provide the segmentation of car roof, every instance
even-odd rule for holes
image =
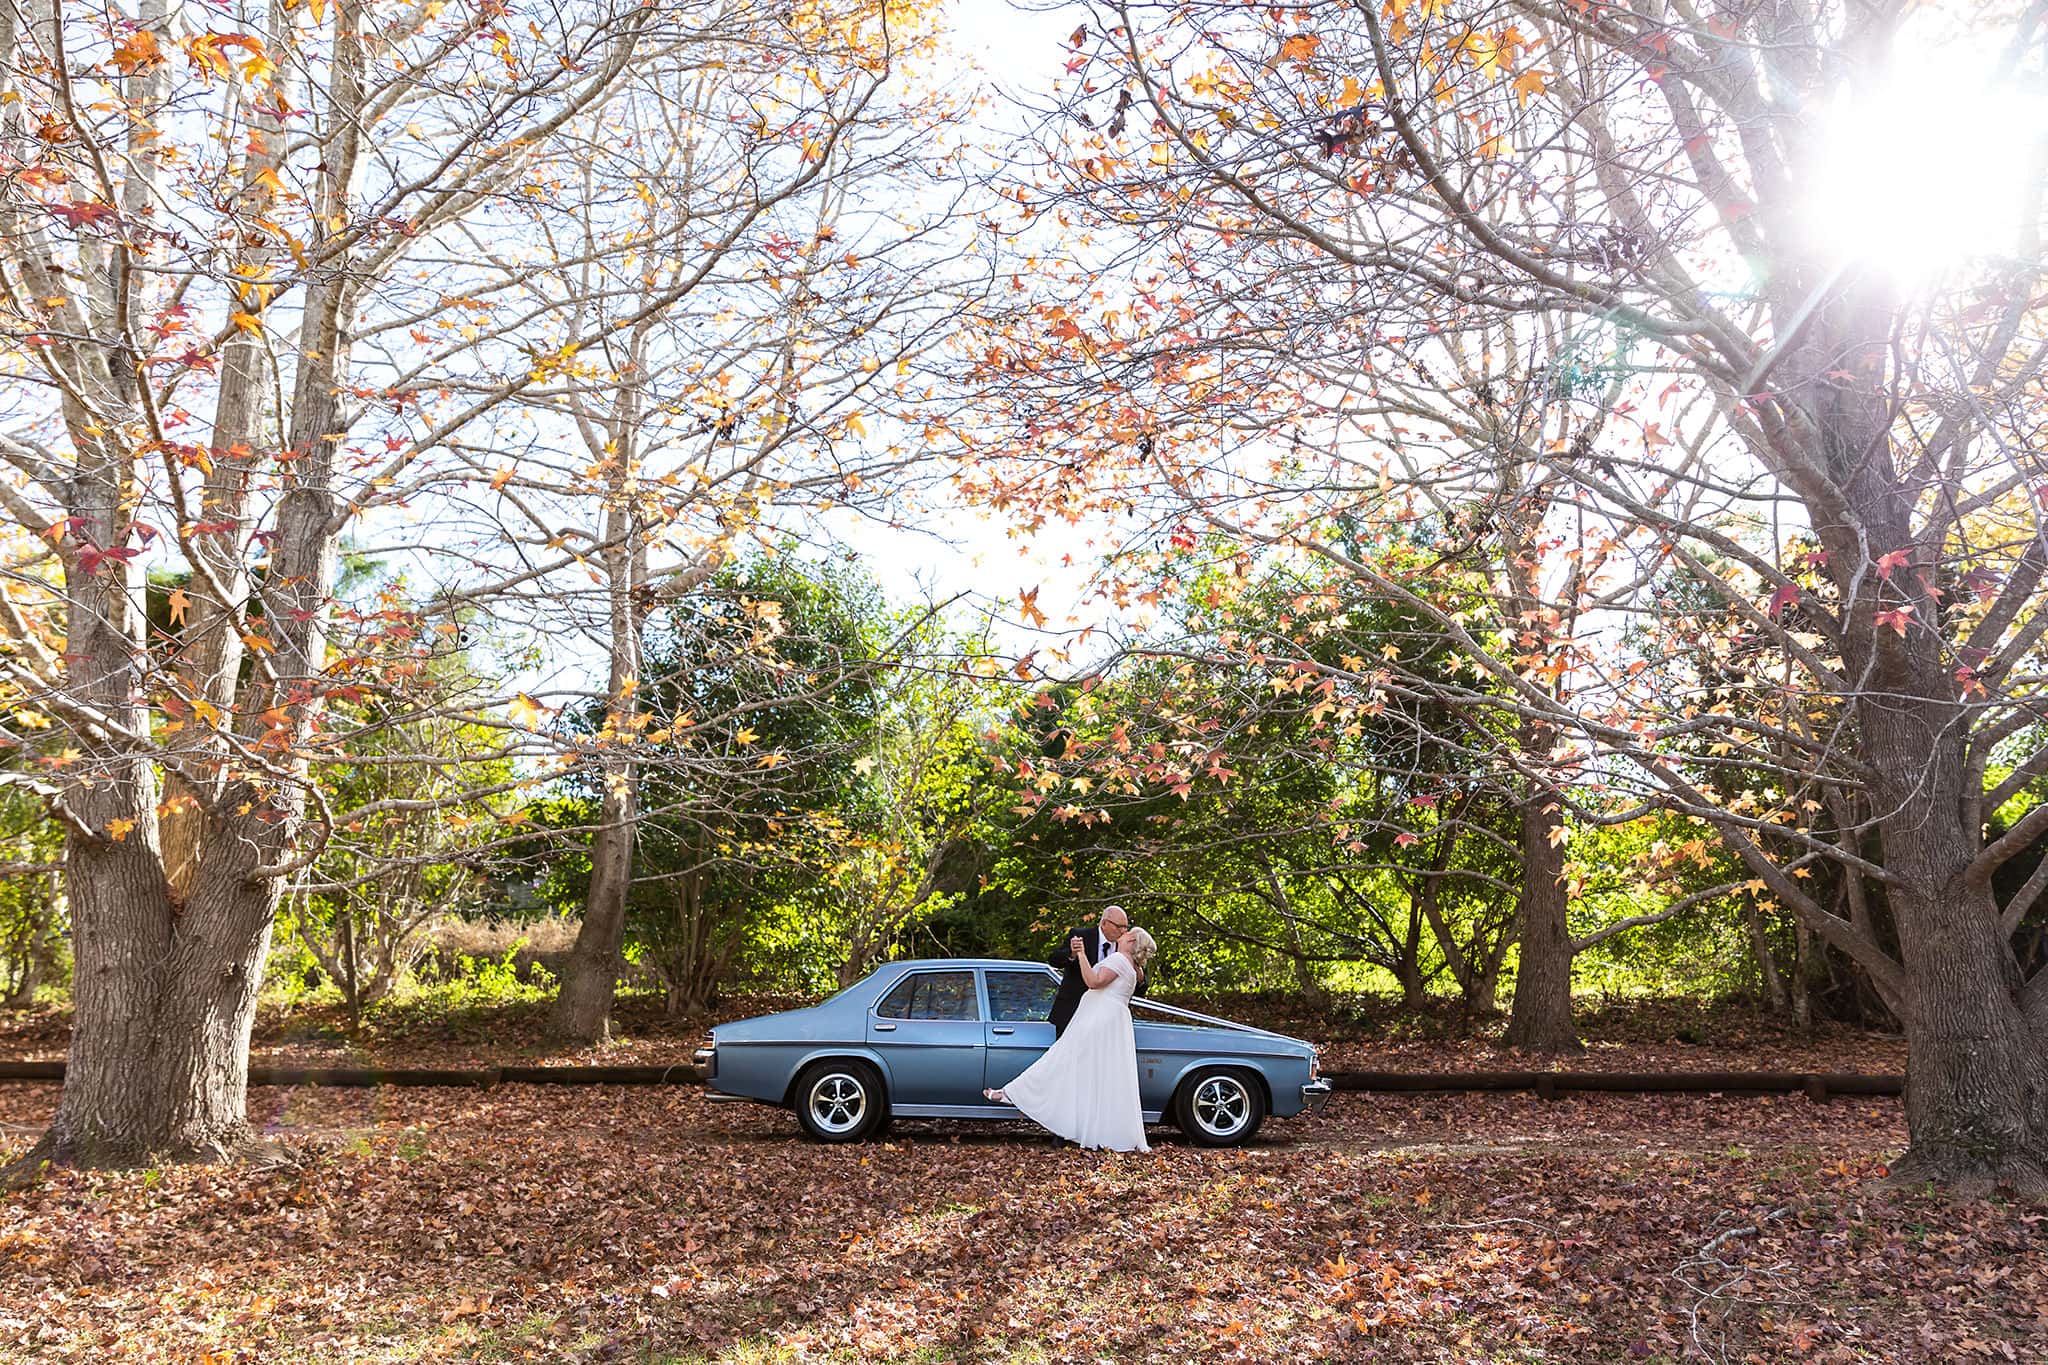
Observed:
[[[941,967],[962,969],[973,968],[1038,968],[1042,970],[1052,970],[1047,963],[1025,959],[959,958],[930,958],[926,959],[901,959],[878,966],[876,970]]]

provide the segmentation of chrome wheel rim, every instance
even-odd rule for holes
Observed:
[[[868,1112],[869,1098],[866,1088],[857,1077],[844,1072],[832,1072],[820,1077],[810,1090],[807,1102],[810,1118],[820,1130],[836,1135],[850,1132],[858,1127]]]
[[[1219,1137],[1227,1137],[1241,1130],[1248,1121],[1251,1110],[1251,1098],[1244,1084],[1234,1077],[1218,1075],[1204,1078],[1197,1086],[1193,1096],[1192,1110],[1197,1124],[1208,1134]]]

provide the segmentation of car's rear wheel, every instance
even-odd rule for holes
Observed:
[[[1183,1082],[1175,1097],[1174,1113],[1177,1126],[1197,1145],[1212,1147],[1236,1146],[1249,1140],[1257,1131],[1267,1113],[1263,1090],[1255,1080],[1241,1070],[1212,1068],[1196,1072]]]
[[[888,1123],[888,1108],[881,1077],[872,1066],[864,1062],[831,1060],[812,1064],[801,1073],[794,1089],[794,1106],[801,1126],[810,1137],[823,1142],[854,1142],[877,1135]]]

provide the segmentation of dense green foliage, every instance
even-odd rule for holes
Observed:
[[[729,989],[829,990],[894,955],[1042,956],[1064,930],[1118,901],[1165,944],[1155,971],[1169,989],[1383,992],[1414,1008],[1451,1000],[1484,1015],[1502,1007],[1513,989],[1518,878],[1514,775],[1485,764],[1474,720],[1421,688],[1388,688],[1371,664],[1398,656],[1403,676],[1438,675],[1446,691],[1482,685],[1422,622],[1349,590],[1342,576],[1190,546],[1168,620],[1149,642],[1063,684],[1023,684],[981,663],[987,651],[951,634],[937,615],[893,605],[861,574],[776,553],[739,561],[646,621],[636,830],[625,987],[660,992],[673,1012],[699,1012]],[[271,977],[292,990],[334,990],[356,1011],[389,996],[544,995],[552,986],[546,953],[512,948],[469,964],[426,953],[437,926],[464,919],[507,924],[552,942],[546,921],[573,921],[587,891],[602,769],[591,761],[539,778],[510,756],[496,760],[495,795],[436,805],[455,756],[490,752],[499,732],[455,717],[483,662],[464,634],[428,666],[450,717],[391,727],[375,750],[319,771],[325,794],[339,807],[393,800],[394,811],[330,846],[287,902]],[[1747,995],[1788,1014],[1880,1014],[1857,973],[1753,892],[1705,899],[1682,914],[1598,939],[1574,968],[1581,991]],[[1567,845],[1573,933],[1591,936],[1734,878],[1735,862],[1703,826],[1657,813],[1619,823],[1575,823]],[[0,995],[63,975],[62,900],[46,876],[13,878],[0,893]],[[1287,682],[1248,664],[1244,642],[1284,632],[1326,671]],[[561,715],[564,741],[590,755],[616,740],[596,700]],[[10,849],[24,866],[56,855],[55,832],[24,802]]]

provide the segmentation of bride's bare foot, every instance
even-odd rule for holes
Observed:
[[[995,1103],[1004,1104],[1009,1103],[1005,1092],[999,1089],[985,1089],[983,1093],[986,1098]]]

